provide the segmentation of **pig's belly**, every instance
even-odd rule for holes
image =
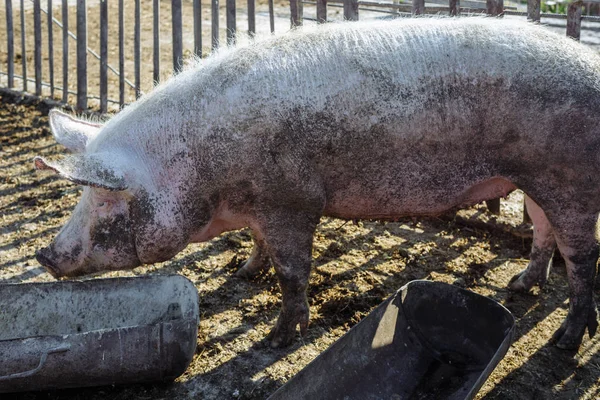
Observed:
[[[359,182],[337,189],[333,192],[328,193],[326,206],[324,211],[325,215],[342,218],[373,219],[388,219],[406,216],[431,215],[438,215],[451,209],[471,206],[485,200],[504,197],[517,188],[514,184],[504,178],[498,177],[488,179],[470,184],[451,182],[441,182],[437,185],[426,187],[422,185],[413,185],[399,186],[395,188],[373,188]]]

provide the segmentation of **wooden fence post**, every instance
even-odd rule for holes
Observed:
[[[124,0],[120,0],[118,5],[119,9],[119,106],[122,108],[125,102],[125,79],[124,56]]]
[[[494,16],[499,16],[503,14],[504,10],[503,0],[488,0],[486,1],[487,9],[487,14]]]
[[[540,17],[541,9],[540,0],[528,0],[527,5],[527,19],[534,22],[538,22],[540,21]]]
[[[413,0],[412,5],[412,14],[415,15],[420,15],[424,13],[425,7],[425,0]]]
[[[212,49],[215,49],[219,47],[219,0],[212,0],[211,3],[212,24],[211,28],[212,44]]]
[[[108,69],[108,3],[107,5],[108,0],[101,0],[100,3],[100,113],[107,113],[108,89],[107,71]]]
[[[13,19],[12,4],[12,0],[6,0],[5,3],[6,12],[7,34],[7,62],[8,84],[8,88],[13,88],[14,84],[14,34]]]
[[[236,27],[236,5],[235,0],[226,0],[226,22],[227,30],[226,34],[227,40],[227,45],[231,45],[235,43]]]
[[[449,12],[450,16],[456,16],[460,15],[460,0],[449,0]]]
[[[22,77],[23,91],[27,92],[27,66],[26,45],[25,22],[25,13],[23,12],[24,8],[24,0],[20,0],[20,16],[21,38],[21,52],[22,58],[21,56],[22,70]]]
[[[49,71],[50,97],[54,99],[54,65],[53,42],[53,19],[52,4],[52,0],[47,0],[47,11],[48,33],[48,63]]]
[[[160,81],[160,0],[153,0],[153,83],[156,84]]]
[[[83,110],[87,109],[87,17],[87,7],[86,0],[77,0],[77,7],[76,11],[77,15],[77,110]]]
[[[567,30],[566,35],[578,41],[580,40],[581,23],[582,7],[583,1],[576,1],[569,4],[567,14]]]
[[[274,33],[275,29],[274,14],[274,0],[268,0],[269,11],[270,31],[272,33]]]
[[[141,93],[141,77],[140,73],[141,67],[141,7],[140,0],[135,0],[134,23],[134,75],[135,95],[136,99],[140,97]]]
[[[173,56],[173,70],[176,74],[181,71],[183,67],[183,46],[182,23],[182,4],[181,0],[172,0],[172,34]]]
[[[63,58],[62,62],[63,74],[63,79],[62,86],[63,86],[62,101],[66,104],[68,101],[68,78],[69,74],[68,67],[69,63],[68,59],[69,49],[69,35],[68,12],[68,0],[62,0],[62,40]]]
[[[344,19],[347,20],[352,21],[356,21],[359,19],[358,10],[358,0],[344,0],[343,3]]]
[[[255,12],[255,0],[248,0],[248,32],[250,36],[254,36],[254,35],[256,31]]]
[[[41,15],[41,9],[40,0],[33,0],[34,34],[34,58],[35,80],[35,94],[40,97],[42,93],[42,56],[41,52],[42,48]]]
[[[194,41],[194,54],[198,57],[202,58],[202,29],[201,0],[193,0],[193,15],[194,15],[193,19]]]
[[[323,23],[327,22],[327,0],[317,0],[316,9],[317,24],[318,23]]]
[[[292,28],[298,26],[302,25],[300,18],[300,11],[298,6],[298,2],[302,0],[290,0],[290,10],[291,26]]]

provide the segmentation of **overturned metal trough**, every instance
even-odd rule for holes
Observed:
[[[167,380],[171,380],[182,374],[190,363],[196,348],[198,321],[198,296],[194,285],[182,276],[174,275],[45,283],[11,284],[0,285],[0,393],[9,392]]]
[[[448,284],[426,281],[413,281],[404,286],[270,397],[269,400],[322,399],[366,400],[383,399],[409,399],[413,400],[434,399],[472,399],[509,348],[514,330],[514,318],[508,310],[498,303],[488,298]]]

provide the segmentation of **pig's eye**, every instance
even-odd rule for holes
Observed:
[[[107,203],[103,201],[104,202],[99,202],[98,205],[98,207],[104,207]]]

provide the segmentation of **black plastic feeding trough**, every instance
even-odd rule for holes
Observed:
[[[183,373],[191,361],[196,348],[198,321],[198,294],[193,284],[181,275],[56,282],[0,285],[0,393],[9,392],[167,380],[171,380]]]
[[[411,281],[376,309],[269,398],[270,400],[321,399],[359,400],[390,399],[398,400],[403,399],[419,400],[426,399],[472,399],[510,346],[514,327],[514,318],[506,308],[491,299],[448,284],[426,281]]]

